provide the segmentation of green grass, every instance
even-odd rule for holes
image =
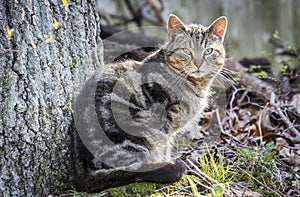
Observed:
[[[234,171],[231,170],[232,166],[228,165],[225,164],[225,158],[223,154],[218,158],[220,159],[215,159],[211,152],[210,152],[207,147],[207,152],[203,151],[200,165],[204,173],[219,183],[228,183],[230,184],[232,182],[234,174],[235,174]]]

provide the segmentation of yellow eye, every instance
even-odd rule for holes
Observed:
[[[191,55],[191,51],[187,48],[183,48],[183,50],[182,48],[183,52],[187,54],[187,55]]]
[[[210,55],[213,51],[213,49],[211,48],[209,48],[205,50],[204,54],[206,55]]]

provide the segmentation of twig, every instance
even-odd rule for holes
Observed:
[[[207,189],[212,190],[212,188],[203,184],[200,182],[196,180],[192,180],[201,186]]]
[[[236,94],[240,91],[244,90],[243,88],[239,88],[237,89],[233,92],[231,97],[230,104],[229,117],[230,117],[229,121],[230,129],[233,130],[232,121],[231,119],[232,115],[233,107],[233,103],[235,99]]]
[[[294,127],[292,122],[289,119],[282,111],[279,105],[275,103],[276,94],[273,92],[272,91],[270,98],[270,103],[274,108],[282,119],[282,120],[290,129],[293,133],[294,135],[299,136],[300,134],[300,132]]]
[[[125,3],[133,18],[132,18],[135,23],[136,23],[138,27],[141,27],[142,25],[142,17],[141,12],[142,14],[142,9],[143,8],[139,7],[136,9],[134,9],[130,1],[131,0],[125,0]]]
[[[249,179],[248,182],[249,183],[250,183],[252,178],[253,178],[253,173],[255,164],[257,159],[258,153],[260,149],[261,148],[257,148],[256,150],[250,166],[251,166]]]
[[[288,129],[283,130],[283,132],[285,132],[291,129],[292,128],[300,127],[300,124],[296,124],[298,125],[291,125],[293,126],[286,128]]]
[[[262,118],[265,117],[266,111],[267,111],[267,107],[266,105],[263,109],[263,113],[260,113],[259,117],[258,126],[259,133],[260,137],[260,147],[262,146],[263,142],[263,134],[261,126],[262,124]]]
[[[221,132],[224,133],[225,133],[225,132],[223,128],[219,113],[219,109],[218,108],[214,111],[216,111],[216,118],[217,116],[218,123],[220,127]]]

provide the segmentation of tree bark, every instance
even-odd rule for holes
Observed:
[[[70,163],[70,153],[69,149],[70,143],[68,129],[71,122],[72,102],[84,82],[96,68],[102,65],[102,42],[100,38],[100,18],[96,9],[96,2],[92,0],[83,0],[69,1],[65,7],[61,0],[21,0],[5,0],[0,2],[0,112],[0,196],[44,196],[48,194],[60,193],[72,187],[72,179]],[[13,33],[9,36],[11,29]],[[58,22],[53,22],[54,18]]]

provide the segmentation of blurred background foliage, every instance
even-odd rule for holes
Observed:
[[[246,0],[188,0],[174,0],[170,1],[166,0],[101,0],[99,3],[99,8],[102,15],[102,24],[108,25],[124,29],[140,26],[147,26],[151,25],[158,26],[164,26],[168,16],[171,13],[175,14],[181,18],[186,24],[193,23],[199,23],[204,25],[208,25],[219,16],[223,15],[227,16],[229,22],[228,31],[225,42],[228,49],[229,55],[235,58],[259,56],[266,55],[266,51],[269,51],[273,48],[269,41],[273,33],[277,32],[284,44],[288,46],[300,46],[300,14],[299,10],[300,5],[300,1],[296,0],[260,0],[256,1]],[[160,33],[150,32],[158,37]]]

